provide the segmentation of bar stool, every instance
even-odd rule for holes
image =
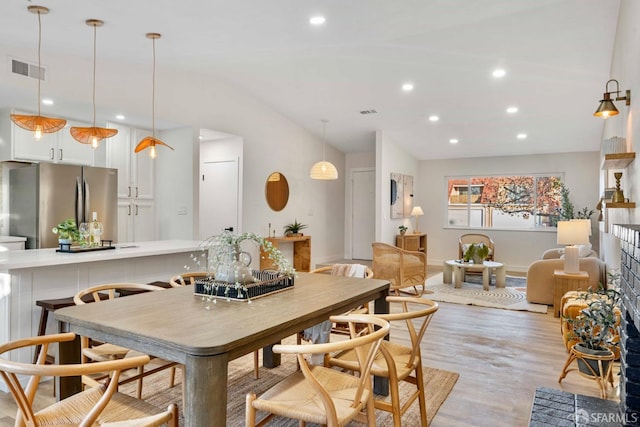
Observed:
[[[49,312],[53,312],[58,309],[75,305],[73,297],[43,300],[37,300],[35,304],[41,308],[41,312],[38,330],[38,336],[45,335]],[[45,364],[50,364],[54,363],[54,359],[52,355],[47,355]],[[37,345],[35,350],[34,359],[34,365],[36,362],[41,346]],[[86,295],[86,303],[94,302],[90,295]],[[101,297],[101,299],[107,299],[106,295]]]

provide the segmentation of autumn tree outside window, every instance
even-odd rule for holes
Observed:
[[[533,175],[527,175],[456,177],[449,177],[447,192],[448,196],[447,217],[448,225],[456,227],[530,229],[545,227],[555,227],[557,223],[561,204],[562,179],[559,175]]]

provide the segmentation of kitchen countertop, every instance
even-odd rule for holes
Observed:
[[[26,238],[25,237],[15,236],[1,236],[0,234],[0,243],[14,243],[25,242]]]
[[[115,244],[116,249],[74,253],[57,253],[55,248],[0,252],[0,272],[6,272],[17,269],[33,268],[57,265],[72,264],[130,258],[188,252],[197,250],[202,241],[188,240],[164,240],[160,241],[153,241]]]

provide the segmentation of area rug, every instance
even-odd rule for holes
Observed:
[[[295,371],[296,367],[295,358],[288,355],[282,355],[282,365],[275,369],[260,368],[260,380],[255,380],[253,376],[253,354],[234,360],[229,364],[228,387],[227,426],[244,426],[245,406],[245,397],[247,393],[253,392],[259,395]],[[428,367],[424,367],[425,393],[428,420],[430,424],[439,408],[446,399],[457,381],[459,374],[443,370]],[[177,403],[181,411],[181,373],[179,368],[176,373],[176,386],[169,388],[169,370],[145,378],[143,389],[143,399],[159,407],[165,407],[171,403]],[[418,402],[414,402],[402,418],[402,424],[407,426],[420,425],[420,419]],[[393,426],[393,421],[390,414],[376,409],[377,419],[376,426]],[[274,418],[269,425],[278,426],[298,426],[298,422],[293,420],[278,418]],[[401,403],[409,394],[413,386],[404,382],[400,387]],[[126,384],[120,390],[135,396],[135,384]],[[180,426],[184,425],[181,414],[180,419]],[[259,418],[264,414],[257,413]]]
[[[455,288],[453,284],[447,284],[443,283],[443,274],[438,274],[428,279],[426,283],[426,288],[430,293],[424,296],[435,301],[514,310],[527,311],[542,313],[547,313],[547,305],[529,303],[526,300],[526,293],[523,286],[526,282],[522,278],[507,276],[507,286],[504,288],[496,288],[493,283],[488,291],[483,290],[482,284],[463,282],[461,288]]]

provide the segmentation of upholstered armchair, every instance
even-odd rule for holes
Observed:
[[[557,249],[551,249],[544,252],[542,259],[533,262],[528,268],[527,275],[526,298],[528,302],[542,304],[553,305],[554,301],[554,289],[555,283],[554,270],[563,270],[564,266],[564,259],[561,258],[561,250]],[[586,257],[579,258],[579,265],[580,271],[585,271],[589,276],[589,286],[596,290],[600,283],[606,284],[606,264],[598,258],[594,251],[588,250]]]
[[[373,242],[373,254],[372,269],[375,278],[389,280],[391,285],[390,291],[398,296],[401,289],[409,287],[413,287],[415,291],[414,295],[422,295],[425,290],[425,283],[427,276],[427,258],[425,252],[420,252],[408,251],[394,246],[379,242]],[[418,291],[418,286],[422,286],[422,290]]]

